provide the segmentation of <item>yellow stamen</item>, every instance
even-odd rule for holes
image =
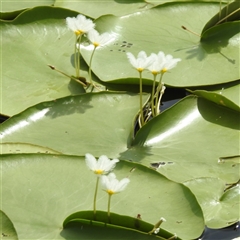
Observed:
[[[145,69],[141,68],[137,68],[138,73],[139,72],[141,72]]]
[[[101,175],[103,172],[103,170],[99,169],[93,171],[95,172],[93,173]]]
[[[167,72],[167,68],[163,68],[162,70],[162,74],[163,73]]]
[[[76,30],[75,33],[77,36],[84,34],[82,33],[85,33],[80,30]]]
[[[99,43],[95,42],[93,42],[93,45],[96,47],[100,46],[99,45]]]
[[[153,75],[157,75],[159,73],[157,71],[153,70],[152,73]]]
[[[113,195],[115,192],[111,190],[107,190],[107,192],[109,195]]]

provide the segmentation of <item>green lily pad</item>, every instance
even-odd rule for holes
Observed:
[[[16,1],[13,3],[12,1],[6,0],[2,0],[1,2],[0,17],[1,15],[0,19],[9,20],[11,20],[18,16],[20,13],[29,8],[32,8],[38,6],[50,6],[54,4],[55,0],[50,0],[32,1]]]
[[[228,4],[223,6],[225,6],[226,7],[222,7],[221,11],[220,11],[207,22],[202,31],[203,34],[206,30],[207,30],[219,24],[222,24],[227,22],[240,20],[240,8],[239,1],[235,1],[231,2],[228,2]]]
[[[239,78],[238,33],[226,41],[225,37],[221,35],[219,41],[223,38],[225,44],[223,49],[221,44],[213,42],[200,42],[200,38],[183,31],[181,24],[199,33],[205,24],[219,9],[218,4],[202,2],[195,3],[187,2],[164,4],[136,14],[131,14],[123,17],[103,16],[96,20],[97,29],[101,32],[108,31],[114,35],[114,41],[102,48],[97,48],[93,60],[93,73],[106,85],[110,83],[121,84],[126,89],[130,86],[138,84],[138,73],[129,65],[125,52],[130,51],[136,54],[141,50],[145,50],[148,54],[161,50],[183,60],[172,70],[170,74],[165,75],[163,81],[168,85],[181,87],[218,84],[235,80]],[[79,13],[67,9],[47,7],[38,7],[25,11],[12,21],[7,22],[3,21],[0,22],[3,39],[2,66],[2,74],[1,85],[4,90],[0,102],[0,113],[11,116],[33,105],[43,101],[51,100],[73,94],[80,94],[85,92],[81,85],[72,84],[65,76],[51,70],[47,65],[50,64],[70,75],[74,74],[73,58],[74,34],[67,27],[64,19],[69,16],[75,16]],[[88,45],[82,46],[84,58],[88,63],[92,50]],[[152,85],[152,75],[147,72],[143,74],[145,85]],[[82,64],[82,77],[88,78],[88,67]],[[13,105],[12,99],[19,99]],[[224,71],[214,71],[224,67]],[[173,15],[176,17],[171,21]]]
[[[40,154],[12,154],[10,155],[2,155],[1,159],[2,173],[2,192],[1,205],[4,211],[8,213],[18,233],[19,239],[61,239],[60,235],[65,235],[65,239],[71,239],[70,235],[72,231],[66,231],[62,228],[63,221],[71,214],[77,211],[81,211],[92,210],[93,198],[96,182],[96,177],[92,171],[88,170],[83,157],[77,156],[52,155]],[[164,217],[167,221],[162,224],[164,229],[170,232],[176,233],[179,237],[187,240],[199,237],[204,229],[204,223],[202,211],[195,197],[189,189],[182,184],[176,183],[166,178],[159,173],[136,163],[121,161],[117,165],[114,171],[118,179],[128,176],[130,179],[130,183],[124,191],[111,197],[111,211],[115,213],[132,217],[136,217],[139,213],[143,221],[155,225],[161,217]],[[106,211],[108,198],[107,193],[99,189],[97,200],[97,210]],[[80,233],[77,238],[80,239]]]
[[[13,117],[4,122],[1,126],[0,138],[3,143],[18,142],[36,145],[49,148],[55,151],[69,154],[84,155],[87,151],[99,157],[103,152],[109,156],[113,157],[117,157],[121,151],[126,151],[128,146],[131,142],[133,137],[134,120],[139,110],[139,95],[130,93],[104,92],[98,93],[88,93],[77,96],[67,97],[53,101],[41,103],[28,109],[20,114]],[[143,97],[143,102],[146,103],[150,95],[146,94]]]
[[[240,194],[240,186],[238,185],[230,189],[225,192],[224,191],[226,187],[225,182],[215,178],[195,178],[197,179],[190,180],[184,183],[187,186],[193,191],[203,209],[205,221],[208,223],[208,228],[219,228],[219,224],[223,227],[227,226],[239,221],[239,212],[240,204],[239,200]],[[207,191],[210,194],[206,194]]]
[[[191,92],[196,95],[202,97],[218,104],[232,109],[236,111],[240,111],[239,101],[237,104],[233,102],[224,96],[222,93],[226,94],[226,90],[225,92],[223,88],[222,91],[220,90],[217,92],[209,92],[204,90],[200,90],[192,91]],[[235,91],[240,90],[240,85],[237,85]],[[233,96],[237,96],[237,94],[233,94]]]
[[[9,218],[4,212],[0,210],[0,229],[1,239],[12,240],[18,240],[18,237],[15,229],[13,224]]]
[[[198,89],[196,88],[191,89],[190,92],[194,94],[202,97],[221,105],[225,106],[234,110],[239,111],[240,103],[240,98],[239,94],[240,90],[240,82],[239,80],[234,82],[225,84],[215,85],[217,86],[202,87]]]
[[[161,230],[156,234],[151,231],[157,228],[152,224],[150,224],[140,219],[141,217],[136,218],[128,216],[111,213],[109,218],[107,212],[102,211],[98,211],[94,216],[94,211],[82,211],[80,212],[76,212],[72,214],[65,219],[63,223],[63,228],[67,228],[70,226],[77,225],[82,228],[85,225],[92,225],[110,228],[120,229],[129,231],[133,231],[137,233],[145,234],[145,236],[139,234],[139,237],[145,239],[146,235],[151,235],[155,238],[157,237],[164,240],[172,237],[174,235],[164,230],[161,225]],[[178,238],[174,238],[177,240]]]
[[[48,148],[44,148],[44,147],[31,144],[21,143],[0,143],[0,154],[15,153],[51,153],[56,154],[60,152],[58,152]]]
[[[3,90],[0,101],[0,113],[7,115],[14,115],[35,104],[44,101],[51,100],[69,95],[80,94],[85,92],[81,85],[71,81],[66,77],[50,69],[47,65],[50,64],[70,75],[74,72],[71,61],[71,57],[73,50],[74,43],[73,33],[67,30],[66,25],[63,19],[64,17],[76,15],[73,11],[49,7],[38,7],[34,9],[26,11],[17,17],[14,21],[6,22],[0,21],[2,35],[4,40],[2,44],[2,56],[1,60],[2,70],[1,86]],[[49,16],[47,22],[45,16]],[[15,101],[13,105],[13,98]]]
[[[206,3],[197,2],[193,3],[172,3],[166,4],[135,14],[130,14],[126,16],[118,17],[108,15],[100,17],[95,21],[97,29],[101,32],[110,32],[114,37],[111,43],[102,48],[96,49],[92,66],[93,72],[103,81],[107,83],[138,84],[138,73],[130,64],[127,59],[126,52],[131,52],[136,55],[139,51],[144,50],[149,54],[153,52],[157,53],[161,50],[167,54],[171,54],[176,58],[181,58],[182,60],[176,68],[172,69],[170,74],[165,74],[163,80],[166,85],[178,87],[209,85],[224,83],[235,80],[239,78],[239,53],[238,49],[239,43],[239,27],[238,23],[234,23],[233,29],[235,34],[230,36],[222,34],[218,36],[217,41],[210,41],[200,42],[201,38],[181,29],[182,25],[195,32],[200,33],[204,25],[219,9],[219,5],[215,3]],[[92,45],[82,45],[84,60],[88,63],[92,52]],[[146,71],[143,75],[144,79],[144,84],[152,85],[152,75]],[[217,28],[219,33],[225,28],[225,23]],[[102,61],[107,62],[111,59],[111,65],[107,64],[101,64]],[[220,68],[224,69],[224,71],[215,71]]]
[[[78,0],[73,2],[58,0],[56,0],[54,5],[57,7],[67,8],[76,11],[78,11],[93,18],[97,18],[101,16],[102,15],[111,14],[115,15],[120,16],[132,13],[134,12],[143,11],[155,5],[147,3],[143,0],[123,1],[106,0],[90,1]]]
[[[144,164],[148,166],[152,163],[157,162],[166,162],[158,169],[161,171],[166,167],[173,168],[175,164],[199,164],[199,168],[205,165],[212,164],[213,169],[220,167],[219,158],[238,155],[239,151],[238,138],[239,140],[239,113],[230,109],[218,105],[201,98],[193,96],[188,96],[172,107],[150,121],[139,130],[129,150],[121,154],[121,157]],[[172,177],[180,181],[184,181],[188,180],[188,173],[184,174],[176,174],[176,172],[168,171],[167,177]],[[194,167],[189,171],[189,175],[197,177],[205,173]],[[219,173],[219,176],[213,175],[213,177],[221,177],[222,173]]]
[[[198,98],[193,96],[189,96],[181,101],[152,120],[139,130],[131,146],[126,152],[120,154],[122,159],[126,159],[146,165],[154,168],[170,179],[179,182],[184,182],[188,180],[204,177],[208,177],[219,178],[227,184],[231,184],[238,181],[240,177],[239,169],[239,165],[229,160],[221,161],[221,159],[228,159],[239,154],[239,112],[217,105],[202,98]],[[223,221],[216,219],[215,227],[223,228]],[[206,225],[210,224],[206,218]],[[194,185],[196,189],[200,186]],[[195,188],[191,190],[195,193]],[[211,192],[215,192],[214,187]],[[227,221],[225,226],[229,226]]]

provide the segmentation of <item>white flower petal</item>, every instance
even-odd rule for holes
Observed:
[[[102,34],[100,34],[94,29],[92,29],[92,30],[88,32],[88,37],[91,42],[97,47],[98,46],[102,46],[106,44],[113,39],[113,36],[110,34],[106,32]]]
[[[164,67],[165,71],[167,71],[175,67],[180,60],[181,62],[181,59],[179,58],[173,58],[173,56],[169,54],[167,56],[166,54],[165,61]]]
[[[88,37],[91,42],[95,42],[97,38],[98,40],[99,36],[99,33],[94,29],[92,29],[92,30],[88,32]]]
[[[85,160],[86,164],[89,168],[91,170],[96,174],[99,175],[107,174],[110,171],[115,167],[117,162],[119,162],[119,160],[118,159],[114,159],[112,160],[108,159],[108,157],[104,155],[100,156],[98,160],[92,155],[88,153],[85,155]]]
[[[76,18],[75,17],[71,18],[72,17],[67,17],[66,19],[66,23],[69,29],[73,31],[76,31],[77,30],[76,23],[75,25],[76,21]]]
[[[136,59],[132,53],[128,52],[126,53],[131,65],[135,68],[139,67],[137,66],[137,62]]]
[[[154,58],[152,54],[150,57],[147,57],[147,56],[146,52],[142,51],[140,51],[137,56],[137,58],[135,58],[135,57],[132,53],[128,52],[127,55],[128,58],[131,65],[135,68],[140,72],[147,68],[149,66],[154,62],[155,56]]]
[[[85,160],[86,164],[89,168],[89,169],[93,171],[96,170],[97,162],[96,158],[92,155],[88,153],[86,154],[85,155]]]
[[[66,22],[69,29],[73,31],[77,34],[81,34],[86,33],[93,29],[95,26],[91,19],[87,19],[84,15],[79,14],[76,18],[74,17],[71,18],[69,17],[66,18]]]
[[[124,190],[130,181],[128,178],[123,178],[123,179],[119,181],[117,185],[115,185],[116,187],[115,188],[115,192],[120,192]]]
[[[145,51],[140,51],[138,54],[137,58],[140,59],[141,59],[145,60],[147,57],[147,55]]]
[[[128,178],[125,178],[120,181],[116,179],[116,177],[114,173],[110,173],[107,177],[106,175],[101,176],[101,183],[103,190],[107,191],[108,193],[111,192],[111,194],[117,193],[123,191],[126,187],[130,181]]]
[[[119,162],[119,160],[118,159],[114,159],[112,160],[108,159],[108,157],[104,155],[103,155],[99,157],[97,164],[98,169],[100,169],[104,171],[104,173],[108,173],[110,171],[115,167],[117,162]]]
[[[164,66],[165,60],[165,56],[163,52],[159,52],[158,55],[153,53],[151,54],[149,58],[152,59],[152,62],[150,66],[148,66],[148,70],[152,72],[154,74],[159,74],[163,68]]]

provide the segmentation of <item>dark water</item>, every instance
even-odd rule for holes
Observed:
[[[226,228],[220,229],[210,229],[206,227],[204,232],[202,236],[198,239],[201,240],[231,240],[235,238],[240,237],[240,226],[239,228],[240,222],[236,223],[231,226]],[[236,209],[236,211],[239,211],[239,209]]]

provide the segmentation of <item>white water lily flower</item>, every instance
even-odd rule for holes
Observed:
[[[117,159],[110,160],[107,156],[104,155],[100,156],[98,160],[92,155],[88,153],[85,156],[85,160],[86,164],[89,168],[91,170],[96,174],[99,176],[105,174],[106,174],[112,170],[116,165],[117,161],[118,162],[120,161]]]
[[[145,69],[149,67],[155,60],[155,55],[153,54],[151,54],[148,58],[146,52],[142,51],[141,50],[138,54],[137,58],[135,58],[135,57],[132,53],[128,52],[126,53],[130,63],[137,71],[141,72]]]
[[[103,33],[104,34],[99,34],[99,32],[94,29],[92,29],[92,30],[88,32],[88,38],[95,47],[102,46],[108,43],[113,38],[111,34],[107,32]]]
[[[103,188],[109,195],[114,195],[112,194],[118,193],[124,190],[130,181],[128,178],[124,178],[121,180],[120,181],[116,179],[116,175],[114,173],[110,173],[110,174],[106,176],[107,175],[101,176],[101,184]]]
[[[173,58],[173,56],[169,54],[165,56],[165,63],[163,68],[162,71],[164,73],[168,71],[176,66],[179,61],[180,63],[181,59],[179,58]]]
[[[87,19],[84,15],[79,14],[76,18],[74,17],[67,17],[66,20],[67,25],[69,29],[73,31],[76,35],[81,35],[88,32],[94,28],[95,26],[95,25],[91,19]]]
[[[152,54],[152,58],[156,58],[155,59],[152,64],[148,67],[148,70],[154,75],[160,74],[164,67],[165,62],[166,62],[165,58],[165,54],[161,51],[157,54]]]

